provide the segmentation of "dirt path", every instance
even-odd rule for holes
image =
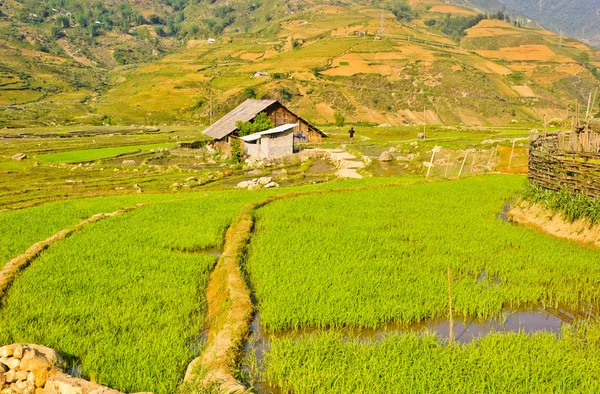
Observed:
[[[589,221],[580,220],[570,223],[562,218],[562,216],[558,213],[550,211],[538,205],[531,205],[527,203],[521,203],[508,212],[508,217],[514,222],[527,226],[535,228],[541,231],[558,237],[567,239],[595,247],[600,247],[600,225],[591,226]]]
[[[354,155],[342,149],[323,149],[322,151],[328,159],[334,163],[338,169],[336,176],[343,178],[350,178],[359,179],[364,177],[356,171],[363,168],[366,166],[364,162],[359,159]]]
[[[10,260],[0,271],[0,298],[4,295],[9,286],[21,270],[27,267],[31,262],[35,260],[40,253],[56,242],[69,236],[73,233],[80,230],[89,224],[102,220],[109,217],[117,216],[138,208],[146,204],[138,204],[138,205],[121,209],[110,213],[102,213],[96,214],[74,226],[60,231],[45,240],[35,243],[24,253]]]

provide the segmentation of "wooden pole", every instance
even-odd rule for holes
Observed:
[[[438,149],[437,150],[437,146],[434,146],[432,153],[432,156],[429,165],[426,177],[427,178],[429,177],[431,169],[433,165],[433,161],[436,153]]]
[[[460,177],[462,173],[467,157],[469,152],[469,150],[466,150],[465,154],[461,167],[459,171],[458,177]]]
[[[590,111],[590,107],[592,98],[592,92],[590,91],[588,102],[586,113],[586,118],[585,116],[586,122],[587,122],[589,115]]]
[[[489,167],[490,169],[491,161],[496,150],[496,147],[495,147],[491,149],[491,151],[489,159],[487,165],[488,169]]]
[[[508,169],[510,169],[512,164],[514,149],[516,141],[517,140],[513,140],[511,152],[510,156],[509,161]]]
[[[449,265],[448,268],[447,272],[448,276],[448,287],[449,309],[449,344],[452,345],[453,343],[453,313],[452,302],[451,281],[451,271]]]

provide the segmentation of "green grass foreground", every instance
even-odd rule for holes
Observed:
[[[361,342],[357,339],[345,339],[334,333],[320,335],[303,340],[275,339],[271,340],[271,349],[266,358],[265,378],[280,388],[282,393],[373,393],[596,393],[600,391],[600,378],[597,367],[600,362],[600,327],[594,326],[586,328],[581,326],[578,332],[565,329],[559,338],[552,334],[540,333],[532,335],[522,334],[491,334],[467,345],[457,344],[451,347],[441,343],[433,336],[420,336],[416,334],[392,335],[380,341]]]
[[[376,327],[388,322],[410,323],[448,315],[447,268],[452,270],[454,308],[457,315],[483,318],[499,314],[503,307],[542,303],[576,308],[581,303],[598,304],[599,300],[600,268],[598,251],[497,219],[505,201],[518,194],[526,182],[521,177],[494,175],[454,181],[358,191],[314,197],[306,196],[270,204],[257,212],[257,222],[247,266],[258,303],[262,323],[268,331],[305,327]]]
[[[182,382],[186,366],[202,348],[199,337],[206,318],[205,288],[216,257],[210,254],[189,252],[221,246],[226,228],[242,206],[259,195],[254,193],[215,193],[208,197],[179,198],[167,203],[155,203],[121,216],[107,219],[89,226],[67,239],[52,246],[19,275],[3,300],[0,310],[0,344],[20,342],[44,344],[57,350],[71,362],[80,363],[85,377],[125,392],[148,391],[159,393],[173,393]]]
[[[90,149],[61,152],[45,154],[38,156],[39,159],[47,162],[58,163],[73,163],[91,161],[100,159],[113,157],[121,154],[130,153],[138,151],[147,151],[162,148],[171,148],[176,145],[173,143],[162,143],[158,144],[139,145],[115,147]]]

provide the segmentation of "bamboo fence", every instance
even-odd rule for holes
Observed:
[[[593,129],[588,125],[581,127],[574,127],[572,131],[562,132],[546,133],[532,136],[530,143],[529,160],[529,181],[546,189],[558,191],[565,186],[572,194],[584,193],[592,198],[600,198],[600,131]]]

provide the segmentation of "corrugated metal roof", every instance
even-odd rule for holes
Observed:
[[[215,139],[221,139],[236,130],[236,122],[241,121],[246,122],[251,120],[258,114],[277,102],[276,100],[247,100],[204,131],[204,134]]]
[[[281,133],[294,128],[298,126],[300,124],[286,124],[277,127],[260,132],[241,137],[239,138],[247,142],[254,141],[260,139],[261,136],[265,135]]]

